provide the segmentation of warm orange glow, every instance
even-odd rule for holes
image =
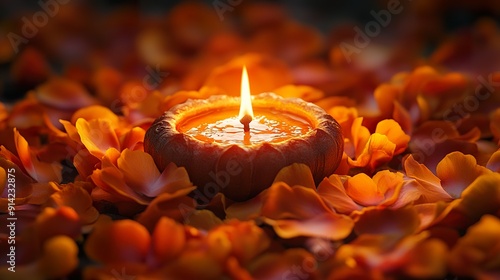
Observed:
[[[252,105],[251,100],[250,88],[246,66],[244,66],[242,71],[241,86],[241,99],[239,115],[240,122],[244,125],[245,132],[249,131],[249,124],[252,120],[254,118]]]

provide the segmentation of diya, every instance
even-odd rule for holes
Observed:
[[[145,151],[151,154],[158,168],[162,170],[170,163],[185,167],[193,184],[209,199],[220,191],[228,198],[235,201],[243,201],[253,197],[271,185],[276,175],[283,167],[296,163],[303,163],[311,169],[315,182],[319,182],[334,172],[341,160],[343,148],[343,140],[340,127],[335,119],[318,106],[298,98],[283,98],[272,93],[264,93],[251,97],[246,69],[242,68],[241,97],[234,97],[219,95],[204,99],[189,100],[168,110],[153,123],[146,133],[144,143]]]

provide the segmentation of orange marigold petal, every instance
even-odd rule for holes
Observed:
[[[75,124],[80,117],[88,121],[95,119],[104,119],[108,120],[112,127],[116,127],[119,122],[119,117],[108,108],[100,105],[95,105],[91,106],[85,107],[78,110],[72,115],[71,119],[71,123]]]
[[[160,263],[164,263],[169,261],[173,259],[180,254],[184,248],[186,244],[186,236],[184,226],[167,217],[162,217],[157,223],[154,230],[152,234],[152,250],[156,260]]]
[[[29,148],[28,143],[24,137],[14,128],[14,138],[16,146],[17,151],[20,159],[24,167],[30,176],[39,182],[44,183],[52,181],[59,182],[62,180],[62,165],[58,162],[48,163],[39,161],[35,155],[31,152]]]
[[[82,144],[88,149],[91,154],[98,158],[102,158],[108,149],[113,148],[120,149],[120,145],[116,134],[109,120],[103,119],[96,119],[89,121],[81,118],[76,121],[76,128],[81,139]]]
[[[500,108],[498,109],[496,109],[490,116],[490,129],[492,133],[497,141],[500,141]]]
[[[372,207],[368,208],[365,208],[357,219],[354,230],[358,235],[368,234],[377,235],[387,235],[392,236],[396,239],[415,233],[419,226],[420,222],[417,211],[412,207],[408,207],[397,209],[387,209],[389,208],[382,209]]]
[[[178,167],[173,163],[167,164],[167,166],[151,187],[153,191],[152,194],[157,195],[165,192],[172,193],[182,193],[187,190],[191,190],[195,188],[191,182],[188,173],[184,167]]]
[[[345,184],[346,193],[357,203],[362,205],[367,206],[377,205],[383,201],[384,201],[384,191],[379,189],[373,180],[367,175],[363,173],[359,173],[352,177],[347,180]]]
[[[78,247],[73,239],[63,235],[59,235],[51,238],[44,242],[42,257],[37,262],[37,266],[43,276],[49,279],[64,278],[75,269],[76,269],[79,263],[78,252]]]
[[[158,168],[157,168],[151,155],[142,151],[132,151],[128,149],[124,149],[117,161],[117,166],[122,173],[127,184],[129,186],[135,191],[147,195],[145,196],[153,197],[157,195],[158,190],[154,188],[154,183],[160,175]]]
[[[483,174],[489,173],[490,171],[484,167],[477,165],[476,160],[473,156],[464,154],[460,152],[452,152],[446,156],[436,167],[436,174],[441,180],[442,187],[454,198],[459,198],[463,190],[469,186],[476,178]]]
[[[380,165],[388,162],[392,159],[396,145],[390,141],[387,136],[377,133],[373,133],[369,138],[368,142],[365,146],[363,150],[355,160],[348,159],[349,163],[353,166],[358,167],[363,167],[367,168],[367,171],[371,173]]]
[[[305,220],[291,220],[287,219],[281,220],[276,220],[266,219],[265,221],[272,226],[277,234],[282,238],[292,238],[300,236],[305,236],[325,238],[333,240],[339,240],[347,237],[351,233],[354,223],[348,216],[331,213],[324,213]]]
[[[291,187],[282,182],[277,182],[270,187],[267,195],[264,199],[262,209],[262,215],[271,219],[307,219],[328,212],[333,212],[318,195],[315,190],[301,186]]]
[[[291,186],[296,186],[296,185],[305,187],[313,189],[316,187],[314,181],[310,168],[307,165],[299,163],[295,163],[291,165],[283,168],[278,172],[275,178],[274,183],[279,182],[283,182]]]
[[[354,200],[349,196],[347,194],[342,181],[341,182],[340,176],[334,174],[329,177],[324,179],[318,186],[318,193],[323,200],[339,213],[348,214],[356,210],[362,209],[362,207],[354,202]]]
[[[136,263],[137,262],[144,262],[148,253],[151,242],[150,236],[146,228],[137,222],[130,220],[120,220],[109,224],[99,225],[95,227],[93,232],[88,237],[84,247],[86,254],[92,259],[105,264],[114,264],[126,262]]]
[[[451,196],[442,188],[440,183],[440,179],[433,174],[425,165],[418,163],[411,154],[403,161],[403,167],[407,176],[415,180],[418,184],[417,188],[420,188],[419,193],[424,197],[426,201],[432,202],[441,201],[447,201],[451,200]]]
[[[492,154],[486,165],[487,168],[495,172],[500,172],[500,150],[498,150]]]
[[[382,134],[387,136],[390,141],[396,145],[394,153],[396,155],[401,153],[407,148],[410,138],[411,137],[402,130],[400,125],[395,121],[391,119],[387,119],[383,120],[377,124],[375,132]]]
[[[480,272],[486,272],[497,269],[499,261],[498,249],[500,245],[500,221],[497,217],[489,215],[483,216],[479,222],[469,228],[466,235],[459,240],[451,252],[449,262],[452,272],[460,276],[468,276],[473,277],[478,276]]]

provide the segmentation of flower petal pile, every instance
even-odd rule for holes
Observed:
[[[270,1],[214,1],[210,7],[200,2],[181,1],[162,16],[156,6],[152,18],[142,13],[144,6],[113,8],[116,3],[105,3],[106,14],[90,5],[91,1],[39,1],[43,9],[16,20],[14,12],[0,22],[0,54],[0,270],[0,279],[428,279],[500,279],[500,70],[500,29],[494,17],[500,10],[499,1],[434,1],[378,2],[372,5],[388,4],[370,12],[374,19],[364,25],[330,20],[337,17],[325,10],[333,4],[318,5],[323,11],[313,14],[313,23],[328,17],[321,29],[336,24],[326,33],[288,16],[288,11],[298,11]],[[298,98],[318,105],[340,123],[344,142],[342,161],[333,173],[318,179],[300,159],[281,169],[270,186],[255,186],[262,191],[246,201],[233,201],[219,192],[207,197],[202,186],[193,185],[185,168],[171,163],[160,171],[152,155],[144,151],[145,133],[163,112],[191,99],[206,99],[215,95],[239,96],[242,65],[247,67],[252,95],[270,91],[285,98]],[[450,26],[457,14],[465,15],[457,28]],[[265,170],[270,163],[264,161],[257,170]],[[301,18],[311,18],[306,11]]]

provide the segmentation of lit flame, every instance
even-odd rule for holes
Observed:
[[[249,131],[249,124],[252,120],[254,116],[253,111],[251,100],[250,88],[246,66],[244,66],[242,71],[241,88],[241,99],[239,115],[240,122],[244,125],[245,131]]]

